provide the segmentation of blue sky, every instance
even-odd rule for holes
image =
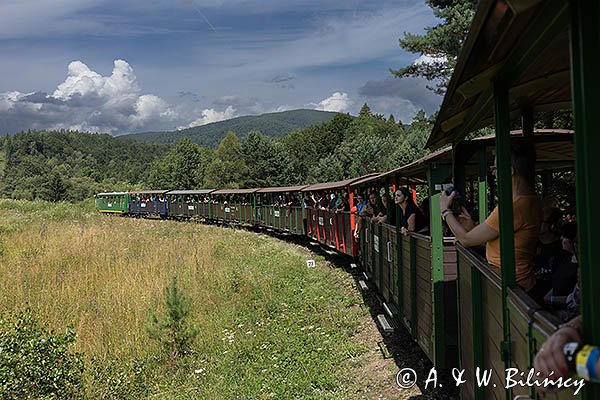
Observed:
[[[342,1],[206,0],[2,0],[0,7],[0,51],[3,56],[0,65],[0,133],[31,129],[72,128],[120,134],[130,132],[171,129],[203,124],[237,116],[299,108],[308,108],[357,113],[364,102],[368,102],[374,112],[394,115],[407,123],[420,108],[431,114],[442,100],[427,90],[421,80],[393,78],[388,70],[414,62],[419,55],[405,53],[397,44],[404,31],[419,32],[436,21],[423,0]]]

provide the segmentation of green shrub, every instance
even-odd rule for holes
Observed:
[[[80,397],[83,390],[82,374],[83,370],[83,362],[80,354],[69,353],[69,346],[75,342],[75,334],[71,328],[66,329],[63,334],[55,334],[44,327],[38,322],[29,309],[16,315],[4,314],[0,316],[0,398],[7,399],[41,398],[52,399],[60,399]]]

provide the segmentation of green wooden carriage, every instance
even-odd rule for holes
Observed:
[[[97,210],[102,213],[108,213],[127,214],[129,211],[129,202],[130,197],[129,193],[125,192],[108,192],[106,193],[100,193],[95,196],[95,205]]]
[[[255,194],[258,190],[258,188],[252,189],[223,189],[215,190],[210,193],[211,202],[210,211],[210,219],[223,222],[234,222],[252,225],[256,222],[255,205]]]
[[[456,254],[452,238],[444,238],[437,212],[430,222],[430,230],[425,233],[400,234],[400,207],[389,204],[387,214],[391,215],[391,207],[396,207],[396,220],[389,224],[374,224],[367,220],[362,220],[360,238],[361,248],[360,257],[361,263],[386,301],[392,303],[398,311],[397,319],[406,326],[415,340],[437,367],[454,367],[457,361],[456,294]],[[447,148],[431,154],[409,165],[354,183],[353,189],[390,193],[403,186],[412,188],[419,186],[429,197],[430,208],[435,211],[438,197],[434,188],[448,181],[451,174],[452,150]]]
[[[301,191],[306,185],[300,186],[260,188],[256,193],[257,199],[257,208],[260,210],[258,214],[260,223],[265,227],[295,234],[303,235],[305,231],[304,226],[304,209],[301,197]],[[288,201],[293,199],[294,201],[292,205],[285,204],[280,206],[279,197],[283,197]]]
[[[455,149],[454,175],[456,187],[464,191],[466,161],[459,150],[464,144],[464,137],[477,129],[494,123],[495,132],[495,150],[497,162],[497,192],[500,218],[501,276],[494,274],[482,259],[461,246],[457,246],[458,258],[461,366],[467,370],[467,384],[461,387],[461,399],[512,399],[518,395],[535,395],[531,388],[505,389],[503,382],[503,369],[511,367],[527,370],[545,338],[557,328],[556,319],[531,301],[515,282],[510,165],[510,127],[514,120],[520,117],[524,137],[536,140],[533,121],[535,112],[573,109],[575,128],[575,164],[581,298],[586,342],[600,344],[600,293],[595,287],[600,281],[600,271],[595,265],[600,253],[594,246],[600,220],[600,210],[597,206],[598,190],[593,174],[600,159],[597,154],[599,136],[594,132],[600,125],[600,74],[600,27],[600,10],[598,2],[581,0],[511,1],[491,0],[480,2],[468,37],[463,47],[428,144],[432,150],[451,143]],[[477,366],[496,370],[497,387],[477,387],[473,382],[473,372]],[[600,385],[587,383],[581,396],[586,399],[600,399]],[[481,195],[480,218],[485,218],[487,193]],[[478,180],[479,189],[484,190],[486,182],[483,173]],[[561,392],[559,398],[573,398],[570,392]],[[483,153],[481,165],[485,167]]]

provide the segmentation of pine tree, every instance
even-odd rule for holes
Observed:
[[[436,83],[435,87],[427,87],[440,95],[444,93],[452,75],[459,53],[466,38],[476,9],[477,0],[427,0],[427,4],[431,7],[436,18],[442,22],[432,27],[427,27],[423,35],[404,32],[404,38],[399,40],[400,46],[407,51],[429,57],[428,61],[412,64],[390,72],[398,77],[423,77]]]
[[[191,311],[191,298],[188,296],[178,287],[177,278],[173,277],[171,282],[164,290],[164,296],[166,307],[166,313],[151,313],[147,332],[150,338],[159,342],[168,355],[170,363],[174,363],[183,356],[190,354],[193,342],[199,332],[195,327],[188,322],[189,315]]]
[[[366,118],[371,117],[372,115],[370,108],[367,103],[364,103],[359,113],[359,118],[363,119]]]

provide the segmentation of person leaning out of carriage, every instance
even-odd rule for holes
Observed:
[[[394,203],[400,207],[400,222],[401,232],[404,236],[411,232],[422,232],[428,230],[428,225],[427,220],[422,211],[417,207],[412,198],[409,189],[402,187],[395,191],[394,196]]]
[[[536,277],[533,262],[536,246],[543,217],[542,209],[543,205],[541,200],[535,192],[535,161],[536,157],[534,145],[526,141],[514,141],[511,146],[511,166],[515,259],[516,281],[518,285],[537,301],[541,301],[544,294],[545,288],[536,285]],[[442,217],[462,245],[468,247],[486,244],[486,257],[488,262],[499,275],[500,269],[499,216],[497,206],[483,223],[476,226],[467,210],[463,207],[460,215],[455,216],[451,210],[455,192],[448,195],[442,191],[440,202]]]

